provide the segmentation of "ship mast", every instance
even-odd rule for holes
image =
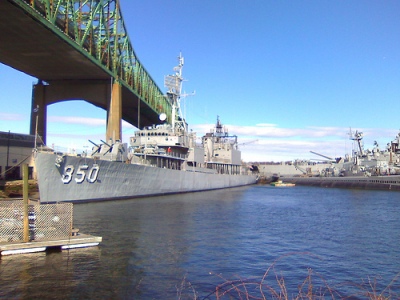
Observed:
[[[182,74],[182,70],[184,63],[184,59],[180,53],[178,60],[178,66],[174,67],[175,75],[169,75],[165,76],[164,80],[164,84],[168,89],[167,96],[170,101],[172,105],[172,127],[175,132],[180,131],[187,132],[187,125],[182,115],[180,104],[182,96],[182,84],[183,80]]]
[[[350,131],[349,133],[350,139],[356,142],[359,150],[360,156],[362,156],[364,155],[363,148],[362,144],[363,134],[362,132],[355,131],[354,136],[350,127]]]

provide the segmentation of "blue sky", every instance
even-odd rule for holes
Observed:
[[[400,1],[301,1],[239,0],[167,1],[155,0],[139,1],[121,0],[122,13],[132,45],[140,61],[163,90],[164,75],[171,74],[180,51],[185,58],[184,77],[188,80],[183,87],[187,93],[196,92],[195,96],[188,97],[184,100],[186,116],[190,127],[201,135],[210,129],[218,115],[231,134],[238,135],[241,143],[251,142],[241,146],[243,160],[248,161],[271,161],[316,158],[309,150],[335,157],[351,152],[352,145],[348,135],[349,129],[363,131],[365,147],[371,149],[375,140],[382,148],[399,133],[400,91]],[[57,147],[71,147],[80,149],[91,144],[86,141],[104,139],[106,113],[84,102],[52,104],[48,110],[48,144]],[[4,65],[0,65],[0,99],[3,108],[0,112],[0,131],[29,132],[31,88],[36,79],[20,73]],[[136,129],[125,124],[123,130],[124,140]]]

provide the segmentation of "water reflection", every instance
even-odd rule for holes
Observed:
[[[81,232],[103,237],[103,242],[97,247],[49,253],[42,253],[2,257],[0,261],[0,298],[81,299],[97,298],[118,299],[177,299],[177,290],[185,277],[199,295],[205,295],[225,279],[252,278],[260,279],[271,264],[279,274],[283,275],[290,293],[296,293],[298,285],[304,281],[311,269],[328,284],[352,292],[347,283],[354,287],[369,278],[380,277],[383,286],[392,280],[400,270],[400,250],[397,246],[400,238],[400,207],[395,196],[399,193],[371,191],[357,191],[300,187],[293,189],[275,189],[262,186],[131,200],[81,204],[74,206],[74,226],[79,228]],[[273,275],[267,283],[275,284]],[[394,284],[391,288],[398,291],[399,287]]]
[[[77,249],[66,251],[41,252],[29,254],[2,256],[0,262],[1,292],[2,296],[7,295],[7,298],[23,299],[42,298],[44,289],[46,291],[45,295],[51,295],[52,291],[56,295],[68,297],[73,297],[74,293],[78,293],[80,283],[87,280],[96,270],[96,266],[100,260],[100,256],[101,250],[97,247],[90,247],[92,248]],[[83,266],[83,272],[80,267]]]

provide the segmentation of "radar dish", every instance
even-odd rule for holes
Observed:
[[[168,116],[164,113],[161,113],[159,116],[160,121],[165,121],[167,117]]]

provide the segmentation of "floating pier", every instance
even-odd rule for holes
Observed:
[[[96,246],[102,241],[101,237],[80,233],[79,229],[73,228],[73,203],[43,204],[37,203],[25,205],[22,200],[4,200],[0,202],[0,257],[6,255],[39,252],[54,249],[60,250],[87,247]]]
[[[4,200],[0,202],[0,257],[5,255],[29,253],[39,252],[49,250],[60,250],[87,247],[96,246],[102,241],[101,237],[80,233],[79,229],[73,228],[73,203],[42,204],[36,203],[25,206],[21,200]],[[28,213],[24,213],[27,209]]]
[[[14,242],[0,243],[0,256],[29,253],[40,252],[50,250],[64,250],[78,248],[97,246],[102,241],[102,237],[93,236],[84,234],[80,234],[78,235],[69,237],[64,239],[60,238],[60,239],[38,241],[26,242]]]
[[[73,203],[42,204],[28,199],[27,182],[27,165],[24,165],[24,199],[12,199],[0,201],[0,257],[5,255],[29,253],[39,252],[53,249],[57,249],[61,250],[77,248],[96,246],[102,241],[102,237],[93,236],[85,234],[79,233],[79,229],[73,228]]]

